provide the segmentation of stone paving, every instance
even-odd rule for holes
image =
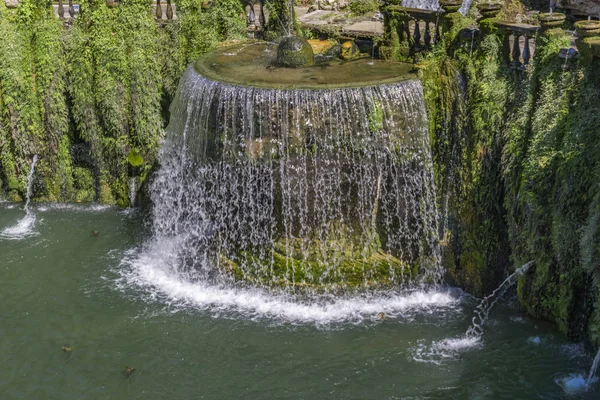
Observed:
[[[296,14],[302,26],[309,29],[319,32],[328,33],[335,32],[344,35],[359,37],[368,37],[381,36],[383,33],[383,22],[378,20],[374,14],[360,17],[353,17],[349,12],[320,10],[309,12],[306,7],[296,7]]]

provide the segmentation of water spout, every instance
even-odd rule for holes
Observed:
[[[585,385],[586,389],[586,391],[589,391],[592,382],[596,373],[598,367],[600,363],[600,348],[597,354],[594,359],[590,372]]]
[[[29,172],[27,180],[26,197],[25,210],[28,215],[30,211],[29,206],[31,199],[31,193],[33,181],[33,177],[35,169],[35,166],[38,160],[38,155],[34,155],[30,168],[30,172]]]
[[[0,232],[0,238],[15,240],[23,239],[36,234],[33,229],[36,219],[35,214],[31,211],[30,206],[35,166],[38,160],[38,156],[34,154],[27,179],[26,196],[26,202],[24,208],[26,215],[15,224],[6,228]]]
[[[533,261],[530,261],[519,268],[502,282],[498,288],[496,289],[489,295],[482,300],[475,310],[475,315],[472,319],[472,326],[466,331],[466,336],[472,338],[481,337],[483,334],[483,327],[489,316],[490,311],[499,300],[517,281],[524,273],[526,273],[533,263]]]

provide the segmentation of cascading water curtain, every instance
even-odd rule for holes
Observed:
[[[314,290],[344,289],[438,282],[441,278],[435,189],[422,87],[418,80],[376,87],[326,90],[281,90],[240,87],[208,80],[190,68],[184,76],[172,107],[166,142],[161,155],[161,167],[153,185],[155,240],[177,242],[175,269],[191,278],[225,284],[236,281],[259,286]]]

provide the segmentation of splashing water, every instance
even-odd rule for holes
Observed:
[[[171,121],[160,157],[161,167],[150,189],[153,202],[153,239],[127,265],[132,267],[127,279],[152,285],[171,298],[185,298],[196,305],[253,310],[271,315],[283,314],[292,319],[306,319],[299,314],[334,316],[360,314],[368,310],[401,310],[412,295],[395,290],[440,282],[442,275],[438,238],[438,219],[426,114],[421,84],[416,80],[374,87],[324,90],[281,90],[241,87],[205,79],[191,68],[185,74],[171,109]],[[423,304],[439,301],[436,293],[421,289]],[[300,310],[290,307],[290,302],[297,302]],[[163,262],[152,262],[162,253]]]
[[[481,346],[481,338],[483,334],[483,327],[488,318],[490,311],[500,298],[516,283],[517,279],[529,269],[533,262],[529,262],[518,269],[512,274],[496,289],[488,296],[484,298],[476,308],[471,327],[467,330],[466,334],[456,338],[452,338],[435,341],[429,345],[421,343],[412,350],[412,357],[414,361],[442,365],[444,360],[454,359],[462,353],[471,349]]]
[[[125,292],[129,289],[141,290],[146,301],[159,301],[169,304],[173,311],[191,309],[213,312],[214,316],[234,318],[241,316],[253,320],[268,319],[276,323],[313,324],[320,326],[327,326],[338,323],[354,323],[377,322],[376,314],[383,312],[386,318],[409,318],[418,313],[460,313],[461,295],[445,290],[415,290],[366,293],[358,295],[324,296],[301,296],[283,292],[266,291],[259,288],[213,284],[183,276],[177,271],[175,254],[171,246],[177,247],[177,242],[152,243],[142,251],[136,249],[129,252],[118,271],[121,277],[117,285]]]
[[[527,272],[533,263],[533,261],[530,261],[519,268],[502,282],[498,288],[494,290],[491,294],[484,298],[475,310],[475,315],[472,319],[472,326],[467,330],[466,335],[468,337],[477,338],[483,336],[483,327],[489,316],[490,311],[499,300],[517,281],[523,274]]]
[[[36,218],[35,214],[30,210],[31,193],[32,189],[35,166],[38,160],[38,156],[34,154],[27,179],[26,196],[26,201],[24,209],[27,214],[15,224],[6,228],[0,232],[0,238],[15,240],[23,239],[35,235],[36,233],[33,229],[35,224]]]

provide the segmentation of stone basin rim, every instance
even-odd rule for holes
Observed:
[[[206,75],[199,71],[194,67],[194,72],[205,79],[232,87],[235,87],[251,89],[270,90],[287,91],[331,91],[349,89],[353,89],[374,88],[392,86],[397,84],[406,83],[413,81],[421,82],[415,73],[414,79],[405,79],[391,80],[388,82],[383,82],[376,84],[371,84],[344,86],[339,85],[328,87],[323,86],[321,87],[306,87],[280,86],[274,85],[270,86],[264,85],[260,85],[242,84],[214,78]]]

